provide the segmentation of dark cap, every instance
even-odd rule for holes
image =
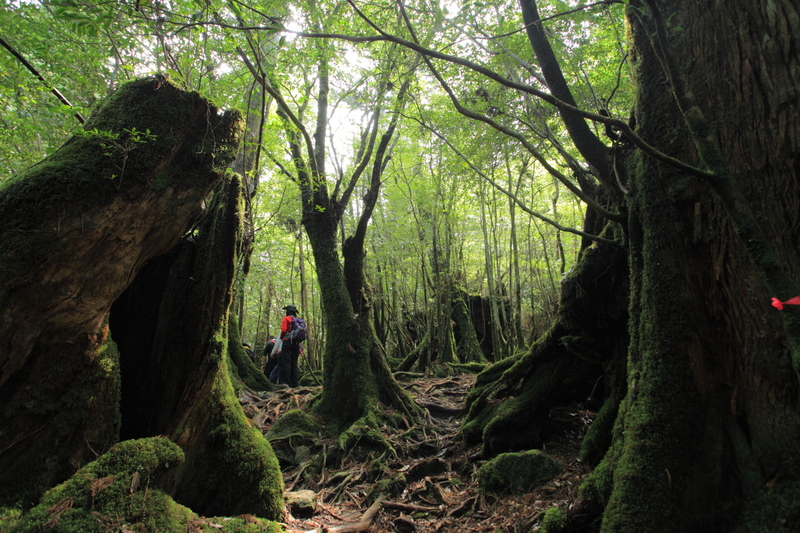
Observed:
[[[296,307],[294,305],[290,304],[282,308],[283,309],[290,313],[295,313],[295,315],[298,311]]]

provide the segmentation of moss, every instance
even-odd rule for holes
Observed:
[[[271,428],[265,435],[268,440],[284,439],[293,436],[299,436],[306,437],[310,439],[318,439],[325,431],[324,425],[311,415],[299,409],[289,410],[275,422]]]
[[[482,400],[476,400],[471,403],[471,408],[466,421],[461,427],[460,434],[468,444],[475,444],[482,441],[483,433],[485,427],[494,417],[499,404],[495,403],[490,404]]]
[[[182,486],[187,487],[186,500],[197,502],[198,508],[209,509],[209,514],[217,514],[221,511],[230,514],[248,513],[268,519],[277,520],[282,516],[283,500],[283,482],[278,461],[271,445],[257,429],[250,427],[228,378],[226,358],[221,355],[227,351],[223,328],[215,342],[214,354],[220,364],[207,405],[210,428],[206,436],[190,450],[196,463],[183,475]]]
[[[356,460],[361,460],[369,458],[371,456],[381,456],[387,453],[395,454],[395,450],[380,431],[381,424],[374,413],[361,418],[346,430],[339,435],[337,442],[337,448],[340,452],[348,455]]]
[[[66,533],[80,533],[102,532],[112,528],[140,528],[145,531],[185,531],[187,522],[197,517],[192,511],[174,502],[158,485],[160,475],[179,465],[185,457],[179,446],[164,438],[155,437],[121,442],[115,445],[104,455],[80,469],[73,477],[47,492],[39,504],[22,517],[16,532],[21,533],[39,531],[43,529]]]
[[[454,371],[463,373],[472,374],[478,374],[484,370],[488,366],[487,363],[473,362],[469,362],[461,364],[457,363],[449,363],[449,365]]]
[[[7,533],[14,531],[18,524],[22,515],[22,510],[17,507],[0,507],[0,532]]]
[[[376,499],[382,495],[397,493],[398,483],[397,479],[389,478],[384,478],[376,481],[370,488],[367,498],[367,503],[372,504]]]
[[[583,439],[579,456],[581,460],[590,464],[596,464],[604,456],[611,444],[611,433],[608,428],[612,426],[617,417],[619,405],[619,399],[613,395],[607,398],[594,420],[588,429]]]
[[[306,387],[310,387],[321,386],[323,381],[323,375],[322,371],[315,370],[303,374],[300,378],[300,386]]]
[[[305,461],[311,456],[315,456],[319,446],[320,436],[324,434],[326,430],[325,426],[311,415],[299,409],[293,409],[283,414],[265,435],[266,439],[270,442],[280,463],[283,468],[296,466]],[[310,466],[316,468],[316,461],[312,459]]]
[[[239,333],[238,322],[235,313],[230,313],[230,321],[228,329],[229,333],[228,344],[229,367],[232,382],[241,382],[248,387],[257,391],[269,391],[274,390],[274,386],[259,368],[253,362],[243,349]]]
[[[111,448],[107,453],[79,470],[72,478],[47,492],[40,503],[15,524],[18,517],[18,511],[3,511],[0,530],[17,533],[48,531],[55,533],[105,533],[109,531],[132,531],[169,533],[200,532],[257,533],[279,533],[283,530],[280,524],[251,516],[202,518],[188,508],[177,503],[165,493],[159,483],[162,474],[178,466],[185,457],[179,446],[164,438],[153,437],[121,442]]]
[[[566,531],[567,525],[567,516],[564,510],[557,506],[547,509],[541,522],[541,527],[540,531],[543,533],[562,533]]]
[[[538,449],[524,452],[500,454],[480,467],[477,472],[477,476],[480,488],[485,492],[502,493],[510,491],[516,493],[526,493],[557,476],[564,469],[560,463]]]
[[[42,213],[59,213],[60,219],[66,222],[80,218],[84,213],[110,203],[120,195],[156,183],[184,190],[205,182],[209,187],[218,176],[208,174],[211,169],[222,170],[234,157],[240,134],[241,115],[236,112],[219,113],[216,107],[197,93],[188,93],[165,81],[155,90],[155,78],[145,78],[123,85],[109,97],[84,125],[84,131],[70,139],[53,154],[25,171],[0,184],[0,210],[18,231],[8,231],[0,241],[0,255],[6,258],[0,268],[5,273],[25,277],[28,271],[24,266],[31,264],[31,249],[37,257],[47,257],[61,242],[53,237],[50,217],[41,217]],[[186,157],[193,157],[194,171],[188,171]],[[135,129],[140,132],[150,131],[152,138],[130,133]],[[17,280],[7,278],[6,285],[13,287]],[[193,146],[192,150],[175,151],[181,146]],[[213,128],[214,135],[207,135],[207,128]]]

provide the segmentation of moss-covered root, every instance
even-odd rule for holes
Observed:
[[[186,531],[277,532],[282,530],[277,523],[246,517],[219,519],[202,519],[189,509],[177,503],[162,490],[158,481],[162,475],[181,463],[185,457],[179,446],[164,438],[155,437],[121,442],[115,445],[104,455],[80,469],[72,478],[48,491],[37,506],[23,516],[14,531],[18,533],[49,531],[56,533],[87,533],[123,530],[168,533],[182,533]],[[224,524],[223,529],[214,526]]]
[[[192,428],[186,426],[178,430],[179,444],[187,443],[187,465],[181,468],[177,476],[179,488],[174,497],[198,509],[204,509],[207,514],[236,514],[247,513],[274,520],[281,519],[283,511],[283,481],[278,461],[270,444],[258,430],[250,426],[238,401],[229,378],[227,367],[227,358],[221,356],[226,350],[224,342],[219,342],[214,351],[220,365],[215,377],[210,396],[206,400],[195,406],[187,416],[187,424],[198,424]],[[198,441],[192,441],[195,430],[199,430],[202,435]]]
[[[387,422],[380,420],[376,413],[370,413],[357,421],[347,430],[341,433],[337,441],[337,447],[340,452],[358,460],[381,456],[386,454],[395,455],[395,450],[379,429]]]
[[[248,357],[241,344],[241,338],[239,333],[238,320],[235,313],[230,313],[228,329],[229,333],[228,340],[228,350],[229,360],[231,364],[230,368],[232,382],[240,381],[249,388],[259,391],[272,391],[276,388],[269,380],[255,363]]]

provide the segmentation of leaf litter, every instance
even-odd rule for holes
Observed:
[[[378,457],[383,469],[379,481],[370,469],[371,458],[347,456],[324,465],[321,472],[309,473],[307,463],[282,466],[286,491],[310,490],[315,493],[316,509],[312,516],[293,516],[291,508],[286,509],[284,520],[287,531],[294,533],[344,533],[362,531],[381,533],[438,532],[443,533],[470,532],[526,533],[537,530],[545,511],[556,505],[567,511],[576,500],[579,486],[592,469],[578,459],[581,441],[595,413],[578,404],[555,408],[550,412],[552,437],[542,449],[565,466],[562,474],[528,494],[491,495],[479,490],[474,472],[487,460],[482,458],[480,445],[467,446],[458,434],[464,415],[464,400],[475,380],[475,374],[460,374],[448,377],[418,377],[401,383],[418,404],[427,408],[429,413],[421,423],[402,429],[382,428],[382,433],[394,451]],[[265,433],[283,413],[291,409],[303,408],[318,391],[319,387],[300,387],[261,393],[245,390],[238,397],[252,425]],[[319,439],[317,445],[323,454],[336,447],[336,439]]]

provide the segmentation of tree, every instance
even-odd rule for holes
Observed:
[[[523,21],[549,91],[500,75],[476,63],[426,48],[416,41],[381,32],[376,39],[396,42],[432,57],[463,65],[503,85],[556,105],[571,139],[599,182],[575,168],[582,196],[602,218],[587,216],[584,235],[596,243],[585,249],[578,266],[565,283],[556,324],[525,356],[496,363],[481,375],[472,402],[472,422],[489,453],[536,444],[536,431],[519,434],[520,427],[544,423],[541,417],[523,422],[521,404],[544,410],[580,373],[569,367],[596,355],[596,368],[607,372],[609,388],[590,441],[611,443],[600,448],[601,461],[584,490],[585,503],[573,520],[599,519],[602,531],[702,531],[711,523],[726,531],[737,522],[739,531],[798,528],[796,493],[798,482],[798,360],[796,310],[780,303],[798,293],[796,206],[798,183],[793,169],[799,147],[795,124],[787,119],[799,110],[791,89],[797,82],[797,6],[752,0],[737,2],[734,9],[712,10],[692,2],[625,1],[630,30],[630,60],[636,92],[636,126],[579,108],[547,39],[535,1],[522,0]],[[463,105],[442,76],[437,77],[461,113],[528,142],[509,127]],[[585,118],[604,124],[615,143],[609,148],[587,124]],[[595,330],[598,320],[618,322],[609,339],[607,329]],[[742,502],[742,512],[735,518],[726,505],[732,501]],[[608,292],[609,300],[594,299]]]
[[[45,491],[120,439],[165,434],[186,450],[186,463],[171,474],[167,490],[203,514],[247,512],[277,520],[282,506],[282,482],[275,457],[265,439],[247,423],[234,395],[227,369],[227,328],[236,253],[241,233],[241,183],[223,172],[235,155],[242,125],[238,112],[223,113],[199,95],[179,90],[161,76],[128,83],[107,100],[81,131],[50,157],[3,184],[0,195],[2,249],[0,255],[0,295],[4,304],[0,320],[2,421],[0,464],[3,504],[31,504]],[[217,192],[204,213],[203,202],[215,187]],[[202,221],[189,236],[187,232],[202,214]]]
[[[611,443],[583,492],[601,518],[603,531],[699,531],[726,514],[725,502],[739,499],[744,505],[739,528],[747,531],[765,528],[763,508],[776,510],[768,522],[781,531],[797,528],[797,508],[791,497],[799,478],[794,464],[798,451],[798,419],[796,335],[793,310],[777,312],[769,305],[770,297],[787,298],[797,293],[797,234],[793,229],[796,212],[783,199],[796,196],[798,183],[790,169],[798,151],[797,138],[781,125],[788,113],[796,112],[797,100],[786,100],[783,90],[763,91],[758,88],[763,81],[776,88],[796,84],[795,61],[784,53],[797,43],[796,31],[782,31],[775,21],[797,21],[797,9],[784,4],[772,19],[761,1],[738,1],[736,8],[712,13],[690,2],[632,2],[627,12],[631,29],[631,60],[637,92],[636,132],[619,120],[611,124],[625,131],[621,140],[640,149],[625,158],[619,143],[611,151],[590,136],[557,71],[551,70],[546,78],[576,146],[610,187],[618,180],[617,204],[627,216],[622,235],[630,271],[629,324],[626,351],[612,350],[604,357],[612,383],[604,406],[590,438]],[[495,381],[494,398],[509,397],[504,413],[535,393],[545,371],[549,361],[569,360],[552,353],[520,375],[521,361],[548,349],[544,338],[517,364],[498,364],[479,379],[483,383]],[[490,450],[496,438],[503,446],[525,446],[536,441],[534,434],[520,441],[511,417],[488,414],[479,393],[473,397],[473,415]],[[523,17],[543,70],[555,68],[533,1],[522,1]],[[602,246],[586,249],[571,283],[579,281]],[[563,291],[560,310],[562,318],[577,301]],[[614,286],[597,273],[588,278],[605,291]],[[585,358],[596,349],[578,344],[576,352]],[[737,102],[738,111],[731,114],[728,102]],[[560,342],[577,339],[560,333]],[[535,406],[553,400],[537,398]],[[613,307],[601,313],[610,319]]]
[[[325,40],[314,43],[316,80],[300,89],[296,107],[288,104],[295,95],[280,86],[274,72],[267,72],[253,62],[248,62],[252,72],[276,103],[285,130],[292,171],[273,157],[273,161],[298,185],[301,200],[302,220],[315,261],[320,292],[326,338],[323,366],[324,386],[313,407],[314,412],[324,416],[334,430],[342,430],[362,417],[371,423],[378,401],[415,419],[420,409],[391,377],[383,348],[376,335],[370,301],[370,290],[366,283],[364,271],[364,245],[369,222],[378,199],[384,169],[391,152],[391,143],[398,125],[404,97],[412,78],[393,79],[394,69],[405,65],[397,58],[391,58],[392,48],[382,51],[378,71],[374,73],[378,81],[364,90],[363,98],[375,102],[367,108],[368,119],[350,175],[346,177],[341,168],[335,180],[330,180],[326,171],[331,90],[334,56]],[[343,265],[338,256],[340,225],[361,180],[366,176],[360,211],[354,230],[341,245]],[[317,5],[311,5],[307,15],[311,26],[322,26],[326,16]],[[313,93],[316,100],[316,112],[312,116],[312,129],[304,124],[306,109]],[[386,104],[395,100],[383,134],[379,136]]]

